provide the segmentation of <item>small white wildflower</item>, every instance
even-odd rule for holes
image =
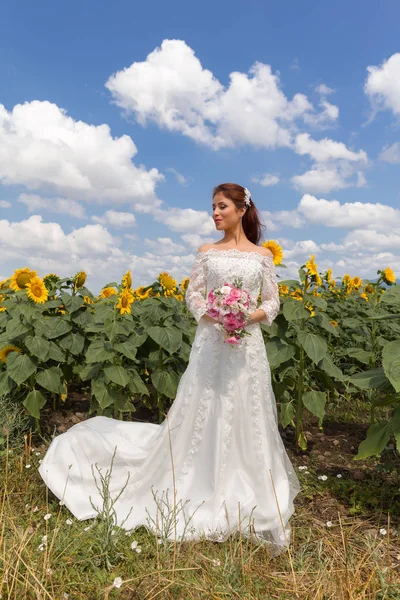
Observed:
[[[142,551],[141,547],[137,547],[136,550],[137,553],[141,553]]]
[[[31,468],[31,465],[30,464],[26,464],[25,467],[27,469]]]
[[[42,454],[39,452],[35,452],[36,457],[37,456],[40,456]]]
[[[301,471],[305,471],[309,468],[305,465],[301,465],[303,466],[299,466],[298,469]]]
[[[162,539],[158,539],[158,542],[157,542],[159,545],[163,543],[163,540]]]
[[[65,600],[69,600],[69,595],[65,592],[64,591],[63,598]]]
[[[85,526],[84,531],[86,531],[90,530],[92,526],[90,525],[86,527]]]
[[[43,535],[42,538],[42,543],[46,543],[47,541],[47,535]]]
[[[131,544],[131,549],[133,549],[137,548],[138,544],[138,543],[135,539]]]
[[[120,588],[123,582],[122,578],[121,577],[117,577],[114,579],[113,586],[113,587]]]
[[[67,518],[69,519],[66,519],[65,523],[68,525],[72,525],[72,523],[73,523],[71,519]]]
[[[42,518],[46,521],[49,520],[51,518],[51,514],[49,513],[47,514]]]
[[[219,559],[213,559],[213,566],[220,566],[221,563]]]
[[[44,551],[45,546],[44,544],[40,544],[38,548],[39,551]]]
[[[34,510],[33,508],[33,512],[38,512],[39,509],[38,506],[35,506]]]
[[[25,508],[29,508],[30,505],[27,503],[26,505],[25,503]]]
[[[46,573],[51,576],[53,573],[52,569],[51,568],[47,568]]]
[[[327,521],[329,522],[326,522],[326,526],[329,528],[333,526],[333,523],[331,521]]]
[[[382,527],[379,531],[381,535],[385,535],[387,534],[387,530],[383,528]]]
[[[39,465],[42,461],[42,460],[41,458],[39,461]]]
[[[329,478],[325,475],[321,475],[317,477],[319,478],[317,479],[324,481],[325,481]]]
[[[342,474],[338,474],[335,476],[339,479],[342,478]]]

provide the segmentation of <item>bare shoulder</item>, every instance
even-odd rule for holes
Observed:
[[[204,243],[206,244],[202,244],[198,249],[198,252],[201,253],[201,252],[205,252],[215,247],[215,244],[211,243]]]
[[[263,246],[259,246],[258,248],[257,246],[257,251],[263,256],[272,257],[273,255],[270,249]]]

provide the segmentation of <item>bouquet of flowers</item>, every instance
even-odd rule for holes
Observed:
[[[209,291],[207,298],[207,314],[218,321],[217,327],[225,333],[225,342],[232,345],[238,345],[243,337],[251,334],[245,328],[249,312],[250,300],[250,295],[247,290],[243,289],[242,278],[237,278],[231,283],[225,283],[222,287]]]

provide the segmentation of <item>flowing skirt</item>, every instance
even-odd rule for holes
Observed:
[[[188,540],[207,539],[221,542],[240,529],[244,536],[252,535],[264,542],[272,544],[277,551],[288,544],[290,536],[289,520],[294,511],[293,501],[299,490],[299,482],[286,452],[278,430],[276,403],[271,384],[271,375],[261,331],[259,324],[248,326],[251,335],[245,337],[241,346],[233,347],[223,341],[222,334],[212,323],[201,320],[197,329],[187,368],[180,380],[175,399],[165,420],[160,424],[125,422],[102,416],[94,417],[73,426],[66,432],[54,438],[39,468],[42,478],[51,490],[79,520],[95,518],[103,505],[98,468],[104,474],[110,471],[111,462],[114,457],[108,489],[111,499],[119,496],[115,503],[116,525],[131,530],[141,525],[168,539]]]

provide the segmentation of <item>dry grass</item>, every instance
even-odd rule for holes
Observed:
[[[37,472],[38,459],[26,436],[24,448],[3,452],[0,479],[2,492],[0,502],[0,597],[10,599],[105,599],[112,598],[150,600],[190,599],[241,600],[268,599],[359,600],[392,600],[400,598],[400,546],[388,516],[385,524],[348,516],[338,513],[330,527],[316,516],[316,502],[321,502],[320,496],[307,500],[301,498],[295,515],[292,520],[292,542],[289,552],[273,557],[266,548],[238,534],[221,544],[208,541],[158,544],[156,538],[143,527],[132,536],[117,528],[110,551],[111,570],[105,568],[101,548],[101,527],[95,524],[88,530],[88,522],[78,522],[56,499],[49,500],[46,488]],[[134,537],[143,551],[139,554],[130,547]],[[122,577],[122,584],[118,588],[113,585],[115,577]],[[382,535],[379,530],[383,526],[388,533]],[[46,514],[52,514],[48,520],[43,519]]]

